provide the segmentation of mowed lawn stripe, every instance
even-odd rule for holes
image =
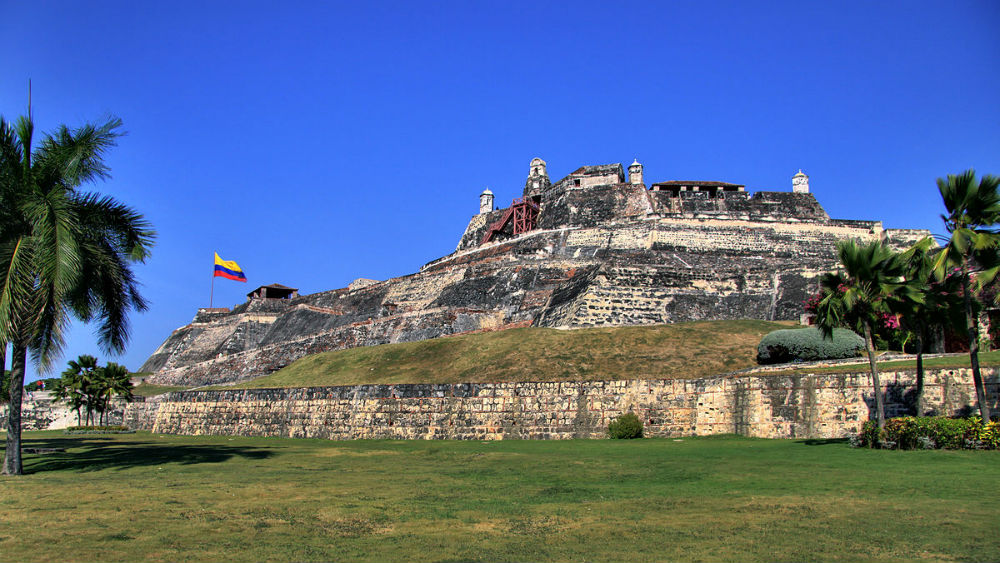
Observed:
[[[888,561],[997,560],[1000,556],[994,495],[989,495],[1000,475],[998,452],[904,452],[853,450],[841,441],[767,440],[727,437],[623,441],[597,440],[476,442],[429,441],[373,441],[339,442],[266,438],[157,436],[146,433],[104,437],[68,437],[56,432],[27,432],[27,447],[67,447],[68,452],[26,456],[26,478],[2,478],[0,548],[5,560],[29,561],[222,560],[605,561],[722,560]]]

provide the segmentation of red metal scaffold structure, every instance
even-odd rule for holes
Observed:
[[[537,219],[539,212],[539,205],[532,198],[526,197],[514,199],[511,205],[500,219],[489,226],[481,242],[481,244],[491,241],[496,234],[502,231],[508,222],[513,220],[513,234],[518,235],[531,230],[535,228],[537,224]]]

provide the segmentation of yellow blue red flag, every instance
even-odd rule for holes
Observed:
[[[214,277],[222,277],[241,282],[246,282],[247,280],[245,275],[241,269],[235,261],[230,261],[222,260],[219,255],[215,253]]]

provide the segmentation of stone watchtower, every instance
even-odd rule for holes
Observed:
[[[539,195],[545,189],[551,186],[551,182],[547,173],[545,161],[539,158],[534,158],[530,163],[529,175],[526,181],[525,188],[523,194],[525,196],[534,196]]]
[[[493,211],[494,195],[492,191],[487,188],[480,194],[480,214],[487,213]]]
[[[802,169],[799,169],[798,173],[793,176],[792,182],[793,193],[809,193],[809,176],[803,173]]]
[[[644,185],[643,176],[643,166],[635,158],[634,161],[628,168],[629,178],[629,183],[633,185]]]

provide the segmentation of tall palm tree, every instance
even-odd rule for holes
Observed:
[[[931,238],[927,236],[901,255],[906,269],[905,279],[914,289],[922,292],[923,299],[919,301],[910,299],[895,299],[890,302],[891,309],[898,314],[901,328],[913,335],[916,352],[916,416],[923,416],[926,410],[924,398],[924,375],[923,356],[934,333],[946,328],[957,329],[964,324],[961,284],[958,275],[945,275],[941,280],[935,275],[933,250],[936,246]]]
[[[109,177],[109,170],[102,159],[106,151],[116,143],[121,122],[114,117],[98,125],[87,124],[72,131],[64,125],[33,147],[34,127],[30,113],[11,124],[0,116],[0,343],[11,344],[11,375],[4,474],[21,474],[20,435],[21,395],[28,353],[42,370],[49,368],[64,344],[63,336],[71,316],[97,322],[100,346],[110,352],[121,352],[129,336],[128,311],[146,309],[130,266],[146,259],[155,235],[148,222],[133,210],[109,197],[80,190],[81,185]]]
[[[966,326],[969,342],[970,360],[980,413],[984,421],[989,421],[991,416],[979,363],[979,329],[978,316],[973,311],[973,294],[972,281],[973,265],[978,257],[986,258],[981,262],[992,262],[989,257],[996,254],[1000,243],[997,226],[1000,221],[1000,194],[998,190],[1000,178],[987,174],[977,181],[975,171],[971,169],[959,174],[937,179],[937,185],[948,214],[941,216],[950,235],[944,250],[939,256],[935,266],[940,275],[955,267],[961,279]],[[976,284],[980,287],[992,282],[1000,268],[997,264],[990,263],[989,267],[980,269],[976,274]]]
[[[838,242],[837,250],[841,271],[823,274],[820,279],[820,299],[816,307],[816,323],[827,337],[832,337],[832,330],[837,327],[848,327],[862,334],[865,341],[875,399],[878,428],[883,428],[885,423],[884,404],[882,389],[876,363],[872,329],[886,316],[892,314],[889,300],[903,298],[921,300],[919,292],[907,285],[904,275],[905,270],[901,256],[879,240],[861,246],[851,239]]]

